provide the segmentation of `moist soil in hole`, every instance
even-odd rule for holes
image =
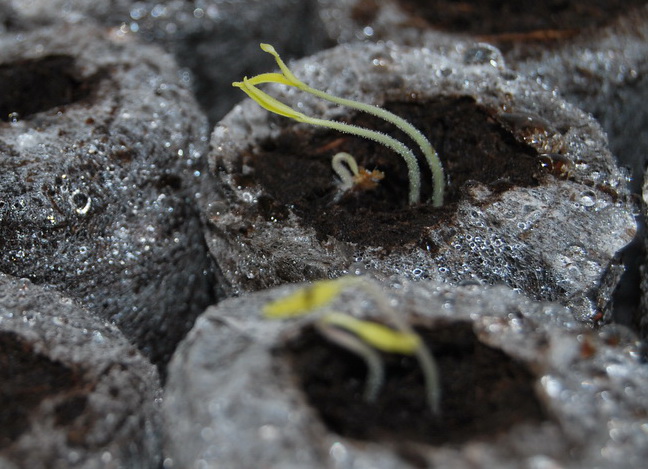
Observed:
[[[409,186],[406,167],[402,158],[384,146],[362,138],[326,131],[314,133],[288,129],[278,137],[264,142],[244,155],[239,162],[254,169],[247,176],[238,175],[237,184],[243,186],[262,185],[264,193],[255,209],[261,217],[280,221],[287,216],[287,207],[291,207],[306,226],[313,226],[320,241],[331,236],[339,240],[357,243],[362,246],[379,246],[387,251],[410,243],[423,245],[425,229],[452,224],[458,201],[463,197],[467,186],[476,181],[488,185],[494,196],[517,186],[537,186],[546,174],[536,150],[519,140],[488,110],[478,105],[470,97],[438,98],[425,102],[391,102],[384,107],[406,119],[426,135],[440,155],[449,183],[446,188],[445,205],[439,209],[426,202],[410,208],[407,203]],[[360,165],[370,170],[377,169],[384,172],[385,177],[374,190],[352,190],[340,196],[338,179],[331,167],[331,158],[340,151],[351,153]],[[372,116],[360,113],[349,118],[350,123],[387,133],[408,144],[416,154],[418,147],[390,124]],[[425,164],[421,164],[422,172],[422,201],[428,200],[431,194],[431,175]]]
[[[78,372],[35,352],[30,344],[24,341],[14,333],[6,332],[0,332],[0,449],[8,446],[29,429],[31,412],[38,407],[43,400],[55,396],[69,393],[73,395],[75,390],[84,387],[85,383]],[[78,406],[73,409],[65,408],[57,409],[57,421],[69,422],[79,414]],[[73,412],[73,416],[68,416],[68,412]]]
[[[0,65],[0,120],[7,122],[19,119],[25,119],[37,113],[83,100],[89,96],[94,88],[97,78],[82,80],[76,78],[76,65],[73,57],[58,55],[54,55],[38,59],[21,61]]]
[[[601,27],[611,23],[621,14],[626,14],[633,8],[645,5],[647,0],[548,0],[544,1],[530,0],[469,0],[465,1],[447,0],[398,0],[404,9],[414,16],[422,18],[434,28],[452,32],[470,33],[476,35],[491,35],[535,33],[536,38],[560,38],[575,34],[584,29]]]
[[[312,406],[316,409],[329,429],[338,434],[352,439],[392,442],[419,442],[436,445],[448,443],[460,444],[473,439],[487,439],[505,432],[515,424],[541,422],[547,418],[533,390],[533,376],[525,367],[502,352],[479,342],[467,321],[438,325],[431,329],[417,329],[438,363],[442,388],[441,416],[435,417],[427,406],[424,380],[416,358],[383,353],[386,379],[374,403],[367,403],[363,397],[366,375],[366,367],[363,361],[355,355],[327,341],[312,328],[306,329],[282,351],[291,364],[297,379]]]

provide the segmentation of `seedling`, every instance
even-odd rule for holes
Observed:
[[[396,353],[406,355],[416,355],[425,378],[428,405],[434,414],[439,414],[441,393],[436,362],[421,339],[407,322],[391,306],[381,290],[372,283],[361,277],[344,276],[333,280],[322,280],[297,290],[289,295],[266,304],[263,309],[264,317],[272,319],[282,319],[298,317],[313,313],[320,313],[314,323],[317,330],[330,341],[361,357],[367,365],[368,374],[365,390],[365,399],[371,402],[375,400],[384,380],[384,368],[379,352]],[[347,313],[329,310],[325,308],[343,293],[341,292],[352,288],[361,288],[371,297],[380,312],[393,327],[369,320],[359,319]]]
[[[332,169],[340,178],[342,191],[346,191],[355,188],[362,190],[368,190],[375,189],[380,181],[384,178],[384,173],[378,170],[369,171],[362,167],[359,167],[355,159],[349,153],[339,152],[334,155],[331,162]]]
[[[359,136],[373,140],[393,150],[403,158],[407,166],[409,181],[409,205],[420,203],[420,171],[416,157],[410,148],[401,142],[383,133],[353,125],[335,121],[310,117],[295,110],[259,89],[257,85],[265,83],[276,83],[295,87],[305,92],[334,103],[371,114],[395,125],[409,136],[417,143],[424,155],[432,174],[433,182],[433,191],[432,202],[435,207],[443,206],[444,188],[445,184],[443,167],[436,152],[430,143],[421,132],[404,119],[380,107],[335,96],[311,87],[298,79],[284,63],[274,48],[268,44],[261,44],[262,50],[273,55],[282,73],[264,73],[251,78],[245,77],[242,82],[234,82],[233,86],[240,88],[250,97],[266,110],[301,122],[324,127]]]

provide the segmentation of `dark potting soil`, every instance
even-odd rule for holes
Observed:
[[[10,332],[0,332],[0,405],[0,445],[0,449],[9,446],[30,428],[31,413],[36,411],[43,400],[48,399],[58,401],[54,413],[56,425],[68,425],[86,409],[86,395],[93,384],[87,382],[80,371],[68,367],[36,352],[31,344],[24,341],[17,335]],[[81,438],[85,438],[87,428],[78,428]],[[73,439],[73,430],[70,430],[69,439]]]
[[[424,19],[431,27],[451,32],[469,33],[475,35],[494,35],[519,34],[521,39],[525,33],[529,39],[558,39],[575,34],[584,29],[601,27],[610,24],[621,14],[626,14],[633,8],[647,4],[647,0],[548,0],[544,1],[530,0],[398,0],[402,7],[412,15]]]
[[[386,250],[412,243],[425,243],[427,249],[434,250],[424,236],[427,229],[452,224],[458,201],[465,197],[467,188],[477,182],[487,185],[495,197],[516,186],[535,186],[557,169],[550,163],[560,161],[559,154],[552,157],[541,155],[523,141],[526,136],[535,132],[547,133],[540,119],[530,120],[513,113],[507,119],[478,105],[469,97],[437,98],[426,102],[392,102],[384,107],[406,119],[426,135],[438,152],[443,163],[448,181],[444,206],[436,209],[427,201],[431,194],[431,173],[422,163],[422,203],[413,207],[407,204],[409,187],[406,166],[401,157],[378,143],[361,138],[330,131],[311,133],[292,129],[284,132],[278,138],[266,141],[243,156],[241,163],[254,169],[249,175],[239,177],[237,183],[242,186],[260,184],[264,193],[255,209],[262,217],[279,221],[286,218],[289,206],[301,219],[303,224],[314,228],[320,241],[330,237],[364,246],[379,246]],[[361,167],[383,171],[385,176],[376,189],[340,192],[338,179],[331,167],[331,158],[340,150],[353,154]],[[384,132],[409,144],[409,139],[391,125],[370,115],[359,113],[350,117],[349,123]],[[409,146],[416,152],[414,143]]]
[[[0,65],[0,119],[6,122],[28,118],[34,114],[87,99],[93,91],[99,79],[98,75],[89,79],[83,80],[77,78],[75,61],[73,57],[62,55],[53,55],[41,58],[25,60]]]
[[[546,420],[547,416],[533,390],[535,378],[527,368],[500,351],[478,341],[469,322],[440,323],[431,328],[417,329],[438,364],[442,390],[441,415],[434,416],[427,405],[424,379],[416,358],[384,353],[385,381],[374,402],[367,402],[363,396],[367,372],[364,360],[326,340],[312,328],[304,330],[281,351],[291,363],[296,379],[313,407],[317,410],[325,424],[334,432],[348,438],[395,443],[409,459],[412,455],[405,442],[417,442],[436,445],[449,443],[459,444],[475,439],[486,440],[500,435],[519,423],[536,423]]]

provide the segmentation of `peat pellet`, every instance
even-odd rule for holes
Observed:
[[[157,469],[161,460],[159,404],[162,395],[157,369],[147,361],[115,326],[95,317],[68,297],[35,285],[27,280],[0,274],[0,449],[0,466],[9,469],[19,468],[44,469],[131,467]]]
[[[210,262],[202,234],[196,202],[201,190],[208,131],[206,119],[183,81],[173,59],[156,47],[145,45],[96,26],[65,25],[0,36],[0,251],[0,271],[60,290],[80,301],[93,313],[113,322],[156,363],[164,363],[194,319],[214,297]]]
[[[367,272],[423,280],[435,279],[453,283],[506,284],[536,299],[558,301],[571,306],[578,318],[597,322],[608,318],[610,296],[622,270],[615,255],[633,237],[636,229],[624,177],[615,164],[600,126],[589,116],[541,86],[503,66],[495,47],[482,59],[474,57],[475,43],[464,42],[445,52],[380,44],[358,44],[338,47],[295,63],[294,73],[308,84],[336,95],[383,106],[418,127],[438,151],[446,173],[445,205],[437,209],[427,202],[432,192],[431,175],[419,154],[422,178],[422,204],[408,204],[408,172],[402,159],[392,151],[372,141],[309,126],[266,112],[249,99],[233,110],[213,131],[209,164],[217,183],[205,201],[209,248],[219,267],[218,280],[234,295],[283,283],[337,276],[347,272]],[[374,117],[335,106],[293,88],[267,87],[269,93],[306,115],[342,121],[389,134],[416,148],[397,128]],[[334,154],[344,151],[353,154],[359,165],[385,173],[374,189],[344,191],[331,165]]]
[[[646,390],[647,370],[641,362],[639,340],[623,327],[593,331],[574,320],[570,310],[554,303],[535,302],[505,286],[452,286],[435,282],[421,283],[394,278],[382,283],[367,282],[382,293],[378,297],[360,284],[345,290],[309,315],[285,321],[262,318],[268,303],[314,288],[312,284],[290,285],[227,300],[209,308],[179,347],[170,365],[164,408],[167,432],[164,446],[169,461],[180,467],[246,467],[257,466],[291,468],[365,467],[384,468],[457,467],[517,467],[536,464],[560,467],[639,467],[647,455],[648,437],[641,429],[647,407]],[[421,363],[414,356],[380,352],[384,375],[373,401],[366,399],[367,365],[360,357],[319,332],[329,311],[395,326],[380,312],[386,304],[416,331],[436,361],[441,391],[439,414],[431,413]]]

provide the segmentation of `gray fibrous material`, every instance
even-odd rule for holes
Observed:
[[[390,303],[423,337],[439,365],[442,387],[441,416],[435,419],[427,409],[416,362],[403,356],[387,362],[386,380],[374,405],[362,400],[366,371],[361,361],[314,333],[308,317],[283,322],[261,318],[262,306],[295,290],[295,286],[286,286],[224,301],[201,316],[171,361],[164,405],[167,456],[175,467],[335,467],[339,468],[454,467],[640,467],[648,454],[648,432],[645,425],[648,374],[636,336],[622,326],[607,326],[596,332],[581,325],[568,309],[554,303],[535,302],[503,286],[456,286],[391,279],[379,285]],[[365,318],[373,318],[378,306],[360,287],[348,289],[329,308]]]
[[[114,322],[155,362],[164,362],[197,315],[213,300],[209,258],[201,233],[195,199],[199,196],[207,141],[207,123],[170,56],[158,49],[92,26],[66,25],[0,36],[0,113],[0,202],[0,271],[56,288],[80,300],[90,311]]]
[[[636,229],[623,173],[616,167],[601,128],[592,118],[536,83],[502,66],[498,49],[466,41],[440,51],[380,44],[343,45],[295,63],[294,73],[308,84],[336,95],[385,106],[410,119],[426,133],[438,149],[449,179],[445,208],[436,212],[427,205],[407,209],[404,202],[381,205],[408,184],[395,155],[342,134],[325,132],[267,113],[250,100],[239,105],[214,128],[209,164],[218,182],[204,207],[209,229],[208,244],[218,266],[222,287],[236,294],[278,284],[365,270],[385,275],[398,274],[407,278],[438,279],[450,282],[504,283],[540,300],[556,300],[571,306],[578,318],[599,320],[608,314],[608,301],[622,269],[614,255],[633,238]],[[350,196],[343,208],[332,195],[338,186],[329,161],[336,151],[354,151],[360,164],[385,171],[384,191]],[[310,116],[340,119],[375,128],[379,123],[318,100],[297,90],[276,86],[268,92]],[[475,159],[490,144],[495,149]]]
[[[288,56],[304,56],[323,48],[328,41],[318,15],[317,1],[311,0],[275,0],[269,1],[247,0],[174,0],[162,2],[155,0],[138,1],[128,0],[113,0],[101,2],[86,0],[71,2],[64,0],[38,0],[27,2],[9,0],[15,15],[27,29],[35,24],[50,24],[54,22],[68,22],[95,21],[105,26],[113,27],[120,34],[137,37],[144,41],[157,43],[173,54],[180,65],[191,71],[194,89],[199,102],[208,115],[211,122],[215,123],[240,100],[240,96],[230,85],[242,75],[257,73],[266,65],[258,59],[257,49],[259,41],[270,42],[281,47]]]
[[[157,371],[126,339],[116,327],[96,318],[69,298],[24,280],[0,274],[0,424],[0,466],[7,469],[22,468],[95,468],[120,467],[157,468],[160,463],[160,432],[159,403],[161,392]]]
[[[634,192],[640,192],[643,173],[648,157],[648,134],[645,130],[648,125],[648,112],[643,104],[648,98],[648,44],[646,40],[648,33],[648,5],[618,19],[611,25],[600,30],[588,31],[556,50],[549,48],[537,56],[514,58],[510,60],[512,66],[531,77],[536,78],[559,91],[566,99],[593,114],[608,134],[611,150],[621,164],[630,168],[632,174],[631,187]]]

